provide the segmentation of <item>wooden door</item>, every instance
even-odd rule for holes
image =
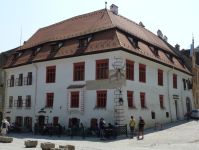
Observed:
[[[45,116],[39,116],[39,126],[43,126],[44,124]]]

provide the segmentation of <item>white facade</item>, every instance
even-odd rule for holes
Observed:
[[[184,119],[184,115],[187,111],[186,104],[186,98],[191,99],[191,107],[193,107],[192,100],[192,90],[184,90],[182,79],[191,79],[191,76],[174,69],[165,66],[123,51],[114,51],[116,52],[111,52],[67,58],[40,62],[19,67],[6,69],[7,75],[7,81],[11,75],[14,75],[15,79],[19,77],[19,74],[23,73],[23,77],[27,77],[28,72],[32,72],[32,76],[33,80],[31,85],[16,86],[7,88],[7,102],[5,108],[11,112],[5,116],[11,118],[11,123],[15,121],[15,116],[32,117],[32,126],[36,122],[36,118],[41,115],[46,116],[48,123],[53,123],[53,117],[59,117],[58,122],[63,126],[68,127],[69,118],[78,118],[85,126],[90,127],[92,118],[100,119],[102,117],[105,119],[106,123],[112,123],[117,122],[120,124],[129,124],[130,116],[134,116],[138,123],[139,116],[142,116],[146,123],[145,128],[153,127],[155,123],[166,123],[180,119]],[[123,91],[122,93],[124,102],[124,106],[115,106],[119,104],[113,102],[118,99],[115,94],[119,92],[114,88],[103,89],[103,84],[101,89],[88,89],[88,81],[92,81],[95,82],[96,72],[96,60],[109,59],[109,70],[114,70],[112,64],[116,63],[116,57],[122,61],[118,63],[122,66],[126,63],[126,60],[134,61],[134,81],[125,80],[125,86],[122,86]],[[25,99],[27,95],[31,95],[31,108],[24,107],[20,108],[14,107],[14,102],[13,107],[9,108],[9,97],[13,95],[13,100],[17,100],[18,96],[22,96],[22,99]],[[80,62],[85,62],[85,81],[73,81],[73,63],[77,63]],[[97,101],[97,96],[96,92],[101,90],[107,90],[107,103],[106,108],[95,108]],[[80,103],[79,108],[70,108],[70,91],[80,91]],[[46,83],[46,67],[50,66],[56,66],[56,76],[55,83]],[[139,63],[146,65],[146,83],[139,82]],[[53,108],[45,108],[46,104],[46,93],[54,93],[54,97]],[[135,108],[128,108],[127,95],[127,91],[133,91],[133,99]],[[141,108],[140,96],[140,92],[144,92],[146,97],[146,108]],[[163,70],[163,86],[158,86],[158,69]],[[173,74],[177,74],[177,89],[173,89]],[[160,106],[159,95],[163,95],[165,109],[161,109]],[[66,89],[71,85],[87,85],[82,88],[74,89]],[[175,100],[173,95],[178,95],[180,99],[176,99],[177,103],[177,117],[176,115]],[[151,112],[155,112],[155,119],[152,119]],[[43,108],[46,113],[38,113]],[[166,112],[169,112],[169,117],[166,117]],[[122,111],[121,114],[117,112]],[[116,118],[115,116],[121,116]]]

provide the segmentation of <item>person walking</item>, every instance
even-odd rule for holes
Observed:
[[[191,112],[187,111],[187,121],[191,120],[190,119],[190,113]]]
[[[2,122],[1,131],[1,132],[3,135],[3,137],[6,136],[6,132],[8,131],[7,123],[5,122],[7,122],[5,118]]]
[[[132,139],[134,136],[134,130],[136,121],[135,120],[132,115],[131,118],[129,125],[130,129],[132,133],[132,137],[131,135]]]
[[[101,118],[100,123],[100,140],[107,140],[104,138],[105,132],[105,128],[106,126],[104,122],[103,123],[103,118]]]
[[[139,140],[140,132],[142,132],[142,140],[144,137],[144,128],[145,122],[140,115],[139,120],[140,118],[139,122],[138,127],[139,128],[138,137],[137,137]]]

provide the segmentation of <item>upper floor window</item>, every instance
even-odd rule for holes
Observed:
[[[22,107],[22,96],[18,96],[17,105],[17,107]]]
[[[32,85],[32,72],[28,72],[28,77],[25,77],[24,80],[24,85]]]
[[[10,83],[10,87],[14,87],[14,75],[11,75]]]
[[[134,107],[133,102],[133,91],[127,91],[127,97],[128,103],[128,107]]]
[[[126,79],[133,80],[134,80],[134,62],[132,61],[126,60]]]
[[[91,39],[93,37],[86,37],[88,38],[83,38],[79,39],[79,48],[86,47]]]
[[[23,84],[23,74],[19,74],[19,81],[18,86],[22,86]]]
[[[163,70],[159,70],[158,68],[158,84],[159,86],[163,86]]]
[[[165,53],[169,60],[173,63],[175,63],[173,61],[173,57],[169,54]]]
[[[56,71],[56,66],[52,66],[50,67],[46,67],[46,83],[55,83]]]
[[[128,37],[128,38],[133,45],[134,48],[136,49],[140,49],[138,45],[138,40],[137,40],[134,38]]]
[[[74,73],[73,77],[73,81],[83,81],[85,77],[85,62],[81,62],[83,63],[74,63],[74,72],[73,75]]]
[[[59,45],[57,44],[55,44],[51,46],[51,52],[55,52],[59,49]]]
[[[36,56],[37,52],[37,49],[33,49],[35,50],[32,50],[32,56]]]
[[[104,108],[106,107],[107,99],[107,91],[97,91],[97,106],[95,107],[99,107]]]
[[[79,108],[79,92],[71,92],[71,108]]]
[[[161,108],[164,108],[163,101],[163,95],[159,95],[160,105]]]
[[[145,102],[145,93],[140,92],[140,95],[141,107],[144,108],[146,107]]]
[[[13,62],[14,60],[15,62],[18,58],[18,54],[14,54]]]
[[[29,95],[27,96],[26,97],[26,104],[25,102],[26,107],[31,107],[31,96]]]
[[[47,98],[46,107],[53,107],[54,95],[54,93],[47,93]]]
[[[153,47],[149,46],[151,50],[154,54],[155,56],[159,56],[158,53],[158,49]]]
[[[9,99],[9,107],[13,107],[13,96],[10,96]]]
[[[146,65],[140,64],[139,65],[139,82],[144,82],[145,84],[146,80]]]
[[[96,63],[96,79],[108,79],[109,75],[109,59],[105,59],[103,60],[97,60]]]
[[[177,75],[175,74],[173,74],[173,88],[177,89]]]

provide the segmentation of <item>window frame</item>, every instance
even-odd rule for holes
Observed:
[[[128,107],[131,108],[135,108],[134,103],[133,97],[134,91],[127,91],[127,97]],[[129,104],[129,100],[131,100],[132,105],[130,107]],[[130,99],[129,95],[132,94],[132,97]]]
[[[47,98],[46,99],[46,106],[44,107],[49,108],[53,108],[54,100],[54,93],[46,93]],[[51,103],[53,104],[51,105],[47,105],[51,102],[47,102],[51,100],[48,99],[48,96],[52,96],[53,94],[53,98]]]
[[[134,61],[126,60],[126,81],[127,80],[135,81],[134,80]],[[130,76],[132,76],[132,78],[131,78],[128,76],[129,72],[129,70],[132,70],[132,75],[130,72]],[[132,65],[133,67],[133,68],[129,67],[127,67],[127,65]]]
[[[173,88],[176,89],[177,89],[177,75],[175,74],[173,74]],[[175,78],[176,78],[176,79],[175,80]]]
[[[73,108],[79,108],[80,104],[79,106],[80,102],[80,92],[78,91],[74,91],[70,93],[71,95],[70,107]],[[71,101],[73,101],[72,97],[73,95],[77,95],[78,93],[78,101],[77,102],[78,106],[76,105],[77,106],[72,106],[73,102]]]
[[[11,75],[10,83],[10,87],[15,87],[14,86],[14,82],[15,80],[14,79],[14,75]],[[11,86],[11,85],[12,85],[13,86]]]
[[[31,95],[27,95],[26,97],[26,101],[25,106],[29,108],[31,107]]]
[[[146,94],[142,92],[140,92],[140,97],[141,108],[148,108],[146,106],[146,95],[145,97]],[[143,96],[144,94],[144,107],[142,105],[142,97],[141,96]]]
[[[96,60],[96,80],[110,79],[109,78],[109,59],[105,59],[101,60]],[[107,78],[104,77],[104,78],[98,78],[98,69],[97,65],[100,64],[102,64],[103,62],[104,64],[107,63]],[[100,77],[101,77],[101,72],[100,73]],[[104,70],[104,74],[105,76],[105,72]],[[106,68],[105,65],[104,68]],[[102,68],[101,66],[100,68]],[[101,71],[101,69],[99,70]]]
[[[107,106],[107,90],[102,90],[104,91],[96,91],[97,95],[97,103],[95,108],[106,108]],[[102,107],[98,105],[99,99],[98,94],[106,94],[105,107]],[[104,98],[104,97],[103,96],[103,98]]]
[[[164,95],[159,95],[160,108],[164,109],[165,108],[164,105]],[[161,101],[162,101],[162,102],[161,103]]]
[[[18,82],[18,86],[23,86],[23,73],[19,74]]]
[[[51,45],[51,53],[56,52],[59,50],[59,44],[55,44]],[[57,47],[57,48],[56,49],[56,47]]]
[[[56,66],[48,66],[50,67],[46,67],[46,83],[55,83],[56,81]],[[55,69],[54,76],[54,82],[48,82],[48,70],[50,69]],[[51,78],[52,78],[52,77],[51,76]]]
[[[13,100],[13,96],[9,96],[9,108],[13,107]],[[10,103],[11,101],[12,103]],[[10,104],[11,104],[11,105],[10,106]]]
[[[33,49],[32,52],[32,56],[36,56],[37,54],[37,49]]]
[[[79,48],[83,48],[88,46],[88,38],[81,38],[83,39],[79,39]],[[83,47],[82,44],[83,46],[82,42],[85,41],[86,41],[86,46],[85,43]]]
[[[146,65],[142,64],[139,64],[139,82],[144,83],[146,83]],[[140,76],[141,69],[140,71],[140,67],[143,68],[144,68],[145,81],[141,81],[140,78],[141,74]]]
[[[163,84],[163,70],[158,69],[158,86],[163,86],[164,84]],[[162,76],[159,75],[160,72],[162,74]],[[159,80],[162,80],[159,82]],[[162,82],[160,83],[160,82]],[[160,79],[161,78],[161,79]],[[160,83],[160,84],[159,83]],[[162,83],[162,84],[161,84]]]
[[[74,63],[73,66],[73,81],[83,81],[85,80],[85,62],[80,62],[78,63]],[[76,72],[75,67],[77,67],[78,66],[84,66],[84,69],[77,69],[77,77],[78,79],[78,71],[81,70],[79,71],[83,70],[84,71],[83,76],[83,80],[77,80],[79,79],[76,80],[75,77],[76,73],[75,75]],[[80,71],[80,75],[81,77],[81,73]]]

